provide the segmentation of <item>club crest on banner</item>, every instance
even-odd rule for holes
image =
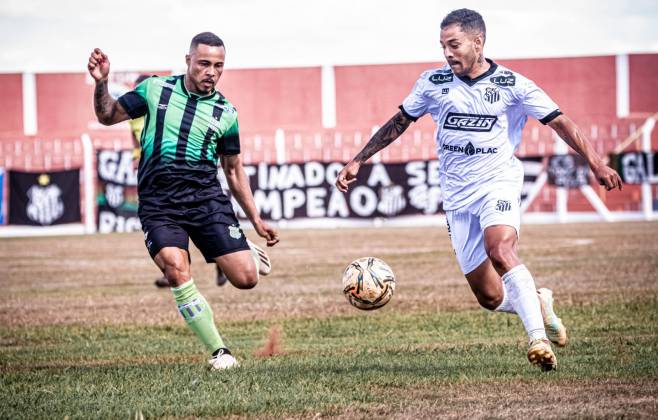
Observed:
[[[64,204],[62,200],[62,190],[56,185],[50,183],[50,177],[46,174],[41,174],[38,179],[38,184],[29,188],[27,192],[28,201],[26,209],[26,213],[29,219],[37,223],[44,225],[49,225],[62,216],[64,212]]]
[[[9,224],[45,226],[68,223],[73,223],[81,221],[79,185],[80,179],[79,170],[68,170],[55,172],[31,172],[9,171]]]

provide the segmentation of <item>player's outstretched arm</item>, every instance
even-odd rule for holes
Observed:
[[[108,89],[108,78],[110,67],[110,63],[108,57],[99,48],[95,48],[90,55],[88,63],[88,70],[91,76],[96,82],[94,93],[94,109],[99,122],[104,125],[112,125],[125,120],[129,119],[129,116],[120,103],[110,96]]]
[[[251,222],[258,234],[266,240],[268,246],[272,246],[279,242],[278,232],[262,220],[256,207],[255,203],[248,179],[243,167],[240,155],[236,155],[221,155],[221,162],[222,168],[226,176],[228,186],[232,194]]]
[[[348,190],[348,185],[356,180],[356,176],[361,165],[376,153],[387,146],[399,137],[408,127],[412,121],[406,117],[402,112],[398,112],[378,130],[364,147],[339,173],[336,182],[336,186],[340,191],[345,192]]]
[[[589,141],[575,123],[565,115],[560,115],[547,124],[566,142],[566,143],[587,161],[597,181],[609,191],[616,188],[622,190],[622,182],[620,177],[616,171],[606,165],[602,158],[596,152]]]

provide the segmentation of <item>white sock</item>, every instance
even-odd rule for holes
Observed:
[[[524,265],[520,265],[513,268],[502,276],[504,287],[508,293],[511,304],[515,311],[519,316],[531,340],[538,339],[547,339],[542,318],[540,305],[536,290],[535,284],[531,274]]]
[[[499,312],[503,312],[516,314],[516,311],[515,311],[510,298],[509,299],[510,293],[506,290],[508,286],[503,281],[503,299],[498,307],[495,308],[494,311]]]

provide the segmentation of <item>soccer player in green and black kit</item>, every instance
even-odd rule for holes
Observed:
[[[241,289],[253,288],[257,284],[259,270],[267,273],[267,267],[258,267],[270,262],[249,245],[236,218],[228,198],[222,191],[216,176],[219,157],[230,190],[261,237],[272,247],[279,241],[277,232],[260,218],[241,160],[237,113],[235,108],[215,87],[224,69],[225,49],[222,40],[213,33],[205,32],[193,37],[186,60],[187,70],[185,75],[149,78],[115,101],[109,94],[107,81],[110,68],[108,57],[97,47],[89,56],[88,71],[95,81],[94,106],[99,121],[106,126],[145,115],[144,133],[141,137],[142,152],[138,173],[139,215],[149,253],[170,283],[179,312],[201,341],[212,354],[209,365],[216,370],[237,366],[237,362],[225,345],[215,325],[209,304],[197,289],[191,276],[188,246],[190,237],[208,262],[213,262],[222,269],[232,284]]]

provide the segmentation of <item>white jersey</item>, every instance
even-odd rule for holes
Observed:
[[[488,60],[491,66],[489,71],[474,79],[456,77],[448,65],[422,73],[411,92],[405,99],[400,107],[403,113],[414,120],[429,112],[437,125],[436,147],[439,158],[439,177],[444,196],[444,210],[453,210],[466,206],[491,190],[496,185],[507,184],[520,190],[523,179],[523,170],[520,162],[513,154],[520,143],[522,130],[529,114],[545,124],[561,114],[556,104],[535,83],[519,74]]]

